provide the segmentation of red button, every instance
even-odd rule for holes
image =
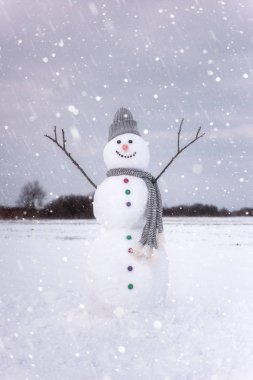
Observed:
[[[124,178],[123,182],[124,180],[124,183],[128,183],[129,181],[129,179],[128,178]]]
[[[133,249],[131,248],[129,248],[128,251],[129,253],[133,253]]]

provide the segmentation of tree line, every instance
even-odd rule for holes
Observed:
[[[22,188],[18,199],[17,200],[17,207],[8,207],[0,206],[0,219],[24,219],[28,218],[65,219],[90,219],[94,218],[93,213],[93,195],[89,195],[85,196],[81,195],[70,195],[62,196],[48,203],[43,206],[43,202],[47,194],[38,181],[28,183]],[[196,203],[192,205],[182,205],[171,207],[165,207],[163,210],[163,215],[169,217],[182,217],[186,216],[191,217],[197,216],[214,217],[241,216],[253,216],[253,208],[241,208],[240,210],[230,211],[224,207],[220,209],[213,205]]]

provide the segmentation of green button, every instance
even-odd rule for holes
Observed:
[[[125,194],[128,195],[132,192],[128,189],[126,191],[125,189]]]
[[[132,238],[132,236],[131,235],[127,235],[126,238],[127,240],[131,240]]]
[[[128,288],[129,290],[133,289],[134,285],[130,283],[129,285],[128,283]]]

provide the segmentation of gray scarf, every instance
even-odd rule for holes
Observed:
[[[163,233],[162,210],[162,202],[160,193],[157,182],[155,182],[155,178],[149,173],[141,170],[129,168],[117,168],[115,169],[110,169],[107,173],[108,177],[112,176],[127,175],[137,177],[143,179],[147,187],[148,191],[148,197],[146,213],[146,223],[143,229],[141,238],[140,242],[143,246],[148,245],[151,249],[158,248],[157,233]]]

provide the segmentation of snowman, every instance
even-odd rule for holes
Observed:
[[[161,238],[163,230],[162,217],[162,205],[161,198],[157,183],[152,175],[146,171],[149,163],[149,150],[148,145],[141,136],[137,128],[137,124],[129,110],[121,107],[116,113],[109,130],[109,137],[103,153],[104,161],[107,168],[107,177],[96,189],[93,206],[95,218],[101,226],[100,234],[91,245],[87,258],[86,273],[86,282],[90,304],[95,305],[100,308],[115,310],[123,309],[136,311],[163,305],[166,300],[166,292],[168,284],[168,264],[166,251]]]
[[[194,138],[181,147],[180,141],[182,126],[184,119],[181,120],[177,136],[177,151],[155,179],[147,170],[149,159],[149,150],[147,144],[142,138],[137,128],[137,124],[129,110],[121,107],[116,113],[113,122],[110,127],[108,142],[104,149],[104,161],[107,168],[107,178],[97,187],[96,185],[73,157],[66,147],[67,143],[64,130],[62,128],[62,142],[58,139],[56,125],[54,129],[54,136],[44,135],[60,148],[96,190],[94,198],[94,214],[101,227],[100,234],[91,245],[87,258],[85,279],[89,298],[87,306],[91,307],[114,310],[123,310],[127,309],[136,311],[165,305],[168,282],[168,263],[166,251],[161,237],[163,232],[162,213],[162,203],[157,181],[180,154],[205,135],[199,127]]]

